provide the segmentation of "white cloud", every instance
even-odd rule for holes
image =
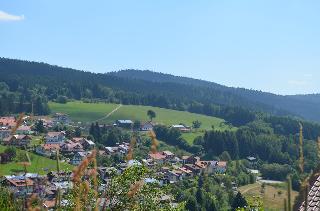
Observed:
[[[19,21],[24,20],[25,16],[24,18],[24,15],[20,15],[20,16],[9,14],[5,12],[0,10],[0,21]]]

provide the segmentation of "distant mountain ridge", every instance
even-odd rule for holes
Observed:
[[[32,90],[36,89],[38,93],[46,97],[50,100],[56,100],[62,96],[74,99],[102,99],[108,102],[141,105],[147,105],[173,109],[178,110],[186,110],[192,112],[221,117],[227,119],[239,120],[238,124],[242,124],[241,120],[247,118],[248,122],[251,119],[250,114],[240,109],[241,107],[250,111],[262,111],[277,115],[292,115],[315,121],[320,121],[320,95],[307,95],[285,96],[240,88],[234,88],[225,86],[215,83],[202,80],[176,76],[148,71],[134,70],[125,70],[103,74],[99,73],[93,73],[36,62],[25,61],[13,59],[0,58],[0,82],[4,82],[10,87],[10,91],[24,93],[26,93],[22,90]]]
[[[271,93],[254,90],[250,89],[229,87],[212,82],[207,81],[198,79],[194,79],[186,77],[176,76],[169,74],[154,72],[147,70],[135,70],[130,69],[126,70],[122,70],[115,72],[111,72],[107,74],[124,78],[139,79],[148,81],[159,82],[167,82],[174,83],[187,84],[195,86],[206,87],[234,94],[254,103],[260,103],[271,107],[276,110],[282,110],[285,114],[285,111],[292,114],[311,120],[316,121],[320,121],[320,94],[294,95],[278,95]]]

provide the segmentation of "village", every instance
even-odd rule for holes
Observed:
[[[198,176],[204,173],[209,175],[216,174],[222,175],[226,174],[228,162],[223,160],[202,160],[199,156],[188,154],[179,156],[169,150],[158,151],[156,150],[150,150],[148,154],[139,159],[128,159],[128,155],[132,143],[130,139],[120,142],[118,142],[111,146],[98,144],[87,135],[81,134],[88,134],[89,127],[81,126],[80,128],[77,123],[72,122],[68,115],[60,113],[56,113],[51,116],[39,117],[21,116],[17,117],[9,116],[0,118],[0,144],[6,147],[13,147],[48,158],[55,160],[58,156],[60,161],[76,167],[89,155],[95,150],[101,159],[116,158],[109,166],[102,163],[98,166],[99,179],[101,182],[101,188],[107,184],[113,174],[120,174],[127,168],[133,165],[144,166],[154,171],[156,176],[155,178],[145,178],[145,182],[156,182],[162,185],[167,184],[173,184],[180,181]],[[58,189],[65,194],[72,186],[72,168],[68,171],[63,170],[59,171],[55,170],[43,169],[47,172],[41,175],[36,172],[29,172],[23,171],[8,175],[1,175],[0,183],[6,187],[14,193],[15,197],[21,197],[35,193],[41,194],[44,199],[43,206],[48,209],[53,209],[55,205],[55,197]],[[115,128],[133,133],[133,120],[118,120],[107,127]],[[139,128],[134,133],[141,133],[152,140],[153,128],[156,123],[148,121],[139,125]],[[12,160],[10,153],[2,152],[0,155],[0,163],[4,164]],[[181,124],[170,125],[183,133],[189,132],[192,128]],[[77,128],[79,136],[75,133],[71,134],[63,130],[57,130],[65,127],[72,128]],[[237,184],[233,183],[233,190],[237,192]],[[164,200],[170,200],[170,196],[164,196]],[[42,131],[46,133],[39,132],[39,126]],[[99,127],[106,127],[105,125],[99,125]],[[254,158],[250,158],[255,163]]]

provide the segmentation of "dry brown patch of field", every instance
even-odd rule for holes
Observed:
[[[278,185],[265,185],[264,192],[262,189],[262,185],[258,183],[254,183],[256,184],[252,184],[245,186],[239,188],[240,192],[249,200],[252,200],[257,197],[261,197],[262,200],[264,205],[264,208],[269,211],[273,211],[284,210],[284,199],[287,198],[287,192],[286,187],[284,184]],[[292,193],[292,206],[296,196],[298,195],[298,192],[294,191]]]

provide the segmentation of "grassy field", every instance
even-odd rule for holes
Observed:
[[[45,174],[49,172],[50,171],[56,171],[56,161],[29,152],[28,154],[29,154],[31,161],[31,166],[27,167],[28,172],[34,173]],[[0,175],[6,175],[15,174],[19,173],[23,171],[24,167],[17,162],[9,162],[11,163],[4,164],[0,164]],[[61,166],[60,164],[62,170],[72,170],[73,166],[66,163],[61,163]],[[25,152],[26,151],[17,149],[17,154],[25,154]],[[0,146],[0,152],[4,151],[6,147],[1,145]]]
[[[194,139],[199,136],[201,136],[205,133],[203,131],[199,131],[197,132],[187,133],[183,133],[182,136],[189,144],[193,144]]]
[[[155,107],[145,106],[127,105],[123,105],[115,112],[107,118],[100,121],[102,123],[111,123],[118,119],[124,119],[139,120],[143,122],[148,120],[147,111],[151,109],[151,110],[155,111],[157,116],[154,120],[155,122],[170,125],[183,123],[191,127],[193,120],[199,120],[202,124],[200,129],[211,129],[212,125],[217,129],[224,130],[230,129],[230,127],[224,124],[224,120],[218,118],[197,114],[182,111],[178,111],[166,109]],[[78,101],[74,102],[69,102],[66,104],[61,104],[50,102],[49,105],[52,112],[59,112],[69,114],[73,121],[80,122],[93,122],[105,116],[120,105],[116,104],[94,103],[85,103]]]
[[[261,184],[257,183],[253,184],[252,184],[245,186],[239,188],[240,192],[244,195],[247,200],[253,200],[254,197],[261,197],[264,205],[265,210],[270,211],[274,211],[283,210],[283,202],[286,197],[287,199],[287,193],[285,184],[270,185],[266,185],[263,193],[261,193]],[[298,194],[298,192],[293,191],[292,194],[292,206],[295,198]]]

